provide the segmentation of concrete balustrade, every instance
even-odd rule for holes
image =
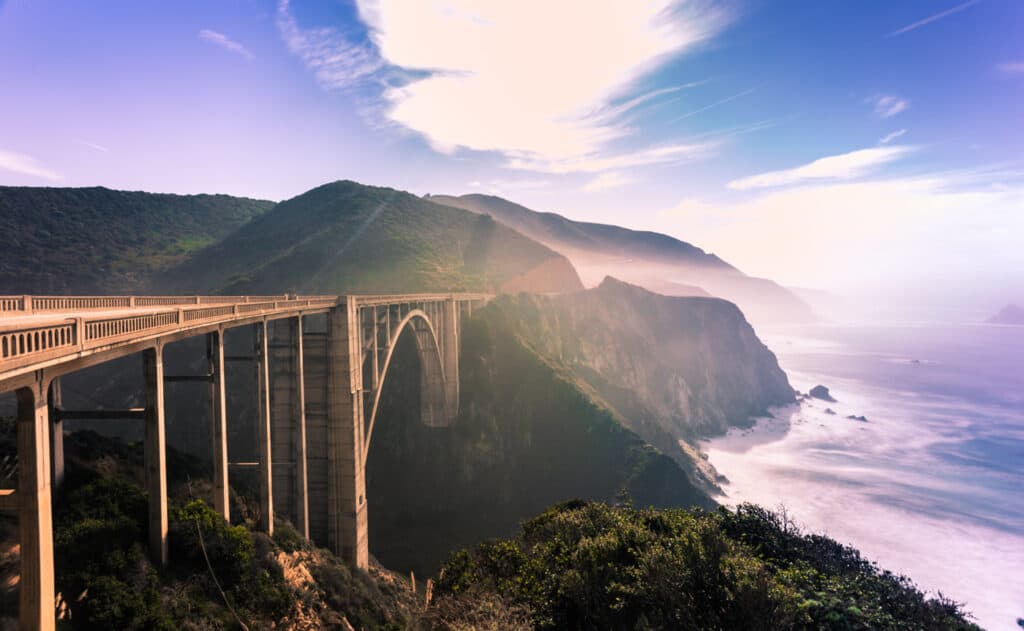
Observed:
[[[230,328],[253,326],[255,347],[252,359],[257,376],[257,460],[261,531],[273,532],[276,506],[281,518],[291,520],[298,530],[360,569],[368,567],[368,510],[365,469],[379,401],[396,344],[406,329],[412,333],[421,359],[422,421],[431,426],[448,426],[458,413],[459,317],[490,298],[483,294],[414,294],[358,296],[0,296],[0,392],[16,391],[18,400],[18,488],[0,493],[0,510],[18,510],[21,542],[20,625],[28,630],[55,628],[51,490],[63,477],[63,433],[59,378],[63,375],[131,354],[142,354],[145,409],[120,411],[124,418],[143,418],[146,485],[149,502],[149,549],[154,564],[166,565],[168,520],[164,386],[163,349],[166,344],[195,336],[206,336],[208,375],[173,379],[209,381],[215,510],[230,521],[230,494],[224,332]],[[327,319],[326,331],[309,331],[302,321],[311,315]],[[103,416],[103,411],[77,411],[77,419]],[[364,386],[364,372],[372,378]]]

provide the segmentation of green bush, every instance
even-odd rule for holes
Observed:
[[[199,584],[205,585],[208,596],[216,601],[221,599],[217,585],[223,590],[234,608],[250,613],[267,615],[276,618],[284,615],[294,602],[294,596],[284,580],[280,566],[273,559],[273,542],[264,535],[252,533],[242,526],[231,526],[205,502],[197,499],[174,511],[172,517],[169,535],[169,545],[176,571],[193,574]]]
[[[857,551],[823,537],[803,535],[782,516],[750,505],[733,511],[638,510],[576,501],[557,506],[523,525],[517,538],[490,542],[452,555],[438,580],[438,598],[464,603],[473,598],[502,603],[530,612],[534,626],[544,629],[917,629],[976,629],[954,603],[941,598],[927,599],[906,577],[896,577],[863,560]]]

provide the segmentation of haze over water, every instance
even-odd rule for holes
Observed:
[[[806,530],[823,533],[861,550],[865,557],[892,571],[909,575],[922,589],[962,601],[986,630],[1016,629],[1016,618],[1024,616],[1024,375],[1024,327],[922,324],[899,326],[823,326],[794,330],[760,330],[795,387],[804,393],[818,383],[829,386],[837,403],[814,400],[776,411],[774,419],[761,419],[753,430],[737,431],[704,444],[713,465],[729,479],[723,501],[729,504],[748,501],[786,509]],[[865,415],[869,422],[847,419],[848,415]]]

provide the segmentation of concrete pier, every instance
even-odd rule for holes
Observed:
[[[45,387],[35,384],[17,390],[17,435],[19,460],[18,495],[21,567],[19,614],[20,627],[24,630],[51,630],[55,628],[55,610],[52,512],[51,512],[50,416]]]
[[[164,373],[162,357],[162,345],[144,350],[142,354],[145,398],[145,435],[144,439],[145,483],[148,496],[149,546],[151,561],[158,566],[166,566],[168,559],[167,537],[168,525],[166,454],[164,391]]]

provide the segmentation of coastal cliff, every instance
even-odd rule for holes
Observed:
[[[752,417],[766,413],[769,407],[794,401],[793,392],[773,353],[761,342],[737,306],[716,298],[662,296],[609,277],[597,288],[547,299],[523,295],[498,299],[518,334],[538,351],[568,367],[622,418],[626,425],[660,448],[680,437],[689,440],[719,434],[734,426],[749,426]]]

